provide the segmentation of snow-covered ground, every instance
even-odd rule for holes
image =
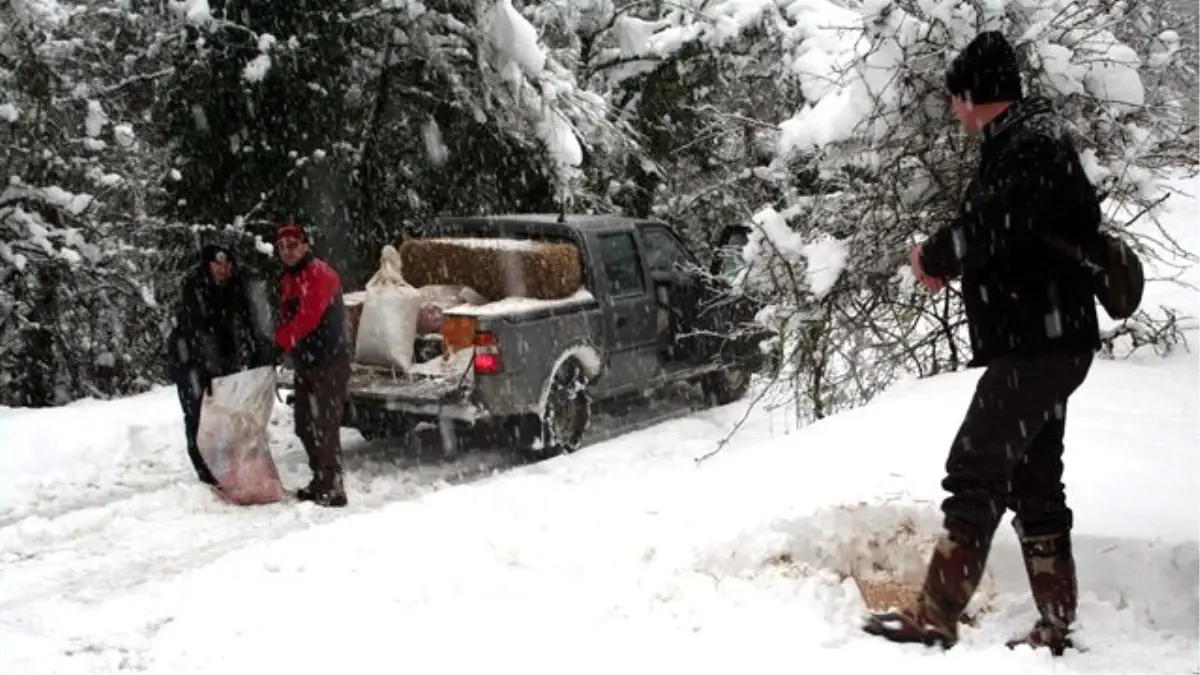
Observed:
[[[351,507],[341,511],[291,503],[251,508],[227,507],[190,479],[174,391],[42,411],[0,409],[0,672],[27,675],[138,671],[163,674],[279,672],[324,673],[462,672],[475,667],[526,672],[653,670],[842,672],[857,667],[903,672],[1200,672],[1200,378],[1196,353],[1098,362],[1068,413],[1066,485],[1073,508],[1081,590],[1079,640],[1088,650],[1056,661],[1043,652],[1005,649],[1002,641],[1029,626],[1035,617],[1013,533],[1003,524],[977,604],[982,619],[950,653],[892,645],[859,632],[863,601],[850,575],[918,581],[939,525],[940,475],[947,447],[979,373],[968,372],[902,383],[868,405],[796,431],[781,419],[756,411],[726,450],[697,467],[693,459],[709,450],[745,412],[744,403],[706,411],[588,447],[576,454],[491,475],[506,462],[497,452],[437,466],[399,465],[366,452],[357,435],[349,430]],[[300,485],[307,473],[285,409],[277,411],[271,442],[289,487]],[[1169,225],[1191,251],[1200,250],[1196,200],[1178,200]],[[1147,295],[1197,315],[1200,295],[1155,284]]]

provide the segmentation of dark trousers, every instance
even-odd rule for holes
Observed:
[[[339,356],[317,364],[298,366],[295,373],[294,408],[294,428],[305,449],[315,479],[319,481],[330,479],[342,473],[340,434],[350,372],[350,356]]]
[[[217,481],[200,455],[197,442],[203,396],[203,388],[195,371],[184,364],[172,368],[172,378],[175,385],[183,414],[188,455],[200,481],[215,486]]]
[[[947,461],[943,488],[951,495],[943,501],[944,526],[952,540],[964,547],[976,549],[989,547],[993,535],[1006,509],[1014,510],[1014,526],[1023,537],[1070,532],[1074,516],[1067,505],[1062,481],[1065,424],[1068,398],[1085,380],[1094,356],[1089,353],[1025,359],[1003,358],[993,361],[979,379],[973,399],[954,440]]]

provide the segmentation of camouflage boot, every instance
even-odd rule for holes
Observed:
[[[939,645],[944,649],[952,648],[959,638],[957,628],[959,620],[982,578],[988,554],[987,548],[976,550],[964,548],[944,536],[939,541],[931,557],[926,578],[919,597],[913,606],[896,611],[869,614],[863,626],[865,632],[898,643],[920,643],[928,646]]]
[[[1070,626],[1075,620],[1078,598],[1076,573],[1069,533],[1053,535],[1022,538],[1021,547],[1032,594],[1040,617],[1028,634],[1023,637],[1009,641],[1007,645],[1011,648],[1021,645],[1027,645],[1034,648],[1047,647],[1054,656],[1061,656],[1065,650],[1074,646],[1070,636]]]

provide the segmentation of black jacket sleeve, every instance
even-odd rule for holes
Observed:
[[[995,159],[994,175],[982,177],[987,180],[973,190],[970,198],[965,201],[958,217],[935,233],[922,247],[921,261],[925,272],[934,277],[952,279],[969,270],[981,268],[993,258],[1005,256],[1027,245],[1044,234],[1040,229],[1048,222],[1046,210],[1053,207],[1055,190],[1066,188],[1070,182],[1071,164],[1068,148],[1047,134],[1028,134],[1000,151],[1002,155]]]
[[[219,371],[220,356],[215,337],[212,333],[208,313],[209,311],[201,281],[194,274],[188,276],[183,283],[179,312],[177,320],[180,338],[177,348],[186,352],[178,355],[180,363],[209,372]]]
[[[252,342],[252,366],[266,365],[274,362],[274,329],[266,282],[254,270],[244,270],[243,285],[246,328]]]

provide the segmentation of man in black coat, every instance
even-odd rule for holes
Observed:
[[[953,109],[965,132],[981,137],[980,164],[965,193],[960,214],[910,255],[915,277],[935,294],[951,279],[960,278],[975,366],[986,366],[950,450],[943,487],[949,494],[942,504],[945,532],[933,553],[919,601],[901,612],[870,615],[863,629],[892,641],[955,644],[958,620],[981,580],[995,529],[1006,509],[1012,508],[1039,620],[1029,635],[1009,643],[1048,647],[1057,655],[1070,645],[1069,633],[1077,602],[1075,567],[1071,549],[1072,511],[1067,507],[1063,483],[1063,441],[1068,398],[1084,381],[1099,343],[1093,284],[1086,270],[1045,241],[1049,233],[1076,244],[1095,240],[1101,219],[1099,199],[1083,169],[1065,125],[1047,100],[1024,97],[1015,52],[1000,33],[984,32],[956,57],[946,75]]]
[[[211,389],[212,379],[245,369],[274,363],[270,309],[264,283],[253,269],[236,261],[232,248],[218,244],[208,244],[202,248],[200,264],[184,278],[176,322],[166,344],[171,378],[176,386],[184,416],[187,451],[200,481],[215,486],[217,481],[200,456],[197,444],[202,399]]]

